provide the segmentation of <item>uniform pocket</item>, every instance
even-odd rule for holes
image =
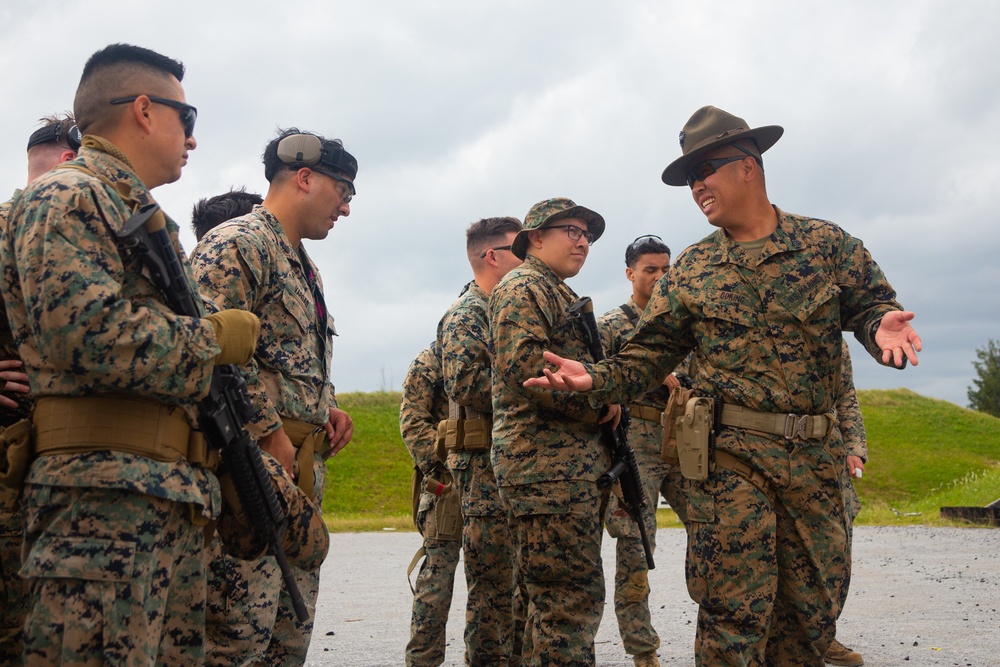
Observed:
[[[81,538],[58,536],[42,536],[33,545],[21,569],[22,576],[26,578],[54,578],[121,583],[130,581],[133,576],[136,546],[129,541],[92,538]]]

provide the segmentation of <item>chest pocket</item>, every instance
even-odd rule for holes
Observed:
[[[749,348],[757,342],[759,323],[759,314],[741,302],[734,300],[731,292],[709,291],[706,295],[703,311],[703,318],[698,334],[701,350],[708,350],[707,359],[712,366],[741,374],[746,367],[749,354]]]
[[[281,298],[283,307],[287,314],[299,327],[303,335],[307,334],[316,319],[316,315],[315,311],[308,302],[303,299],[296,292],[286,285],[282,292]]]
[[[830,281],[818,281],[799,291],[789,291],[779,297],[781,304],[789,313],[803,325],[817,324],[830,321],[839,322],[839,300],[840,290],[838,286]]]

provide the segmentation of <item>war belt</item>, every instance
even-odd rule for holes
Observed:
[[[636,404],[630,404],[628,407],[629,413],[632,418],[653,422],[657,424],[661,424],[662,411],[652,407]]]
[[[37,399],[33,420],[35,454],[41,456],[73,454],[107,450],[129,453],[164,462],[173,462],[183,458],[195,466],[214,469],[219,462],[219,453],[208,448],[202,432],[192,429],[182,409],[147,399],[115,395],[83,397],[42,397]]]
[[[721,425],[761,432],[781,436],[788,439],[822,440],[837,421],[833,413],[818,415],[804,415],[760,412],[732,404],[723,404],[719,421]]]

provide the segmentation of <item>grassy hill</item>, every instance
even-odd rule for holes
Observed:
[[[864,507],[857,522],[890,525],[919,523],[940,524],[938,507],[952,505],[982,506],[1000,498],[1000,419],[902,389],[859,391],[859,399],[868,433],[869,459],[863,479],[855,482]],[[324,509],[333,530],[410,529],[410,485],[412,464],[398,431],[399,394],[394,392],[350,393],[339,396],[341,406],[351,414],[355,424],[354,441],[328,463],[328,477]],[[658,518],[661,524],[676,525],[676,519],[669,510],[660,510]]]

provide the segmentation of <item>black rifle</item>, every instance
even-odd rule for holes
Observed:
[[[647,510],[647,502],[634,452],[627,439],[627,434],[630,418],[627,407],[623,405],[621,417],[617,426],[613,428],[610,421],[602,424],[602,440],[612,453],[612,467],[597,480],[598,487],[603,489],[612,486],[615,481],[619,482],[625,509],[638,526],[648,569],[654,569],[655,566],[645,524],[645,514]],[[580,324],[584,339],[594,360],[600,362],[605,356],[593,310],[593,305],[590,297],[582,297],[569,307],[569,316]]]
[[[280,542],[287,528],[287,522],[259,449],[243,427],[254,409],[244,380],[236,365],[216,365],[214,370],[208,395],[199,401],[199,424],[210,446],[220,451],[223,463],[230,476],[250,526],[258,543],[266,542],[279,567],[297,617],[303,623],[309,619],[309,612],[299,591]],[[154,284],[158,287],[175,313],[191,317],[201,317],[195,294],[188,283],[157,204],[153,203],[140,207],[127,222],[118,237],[123,248],[138,255],[152,274]]]

